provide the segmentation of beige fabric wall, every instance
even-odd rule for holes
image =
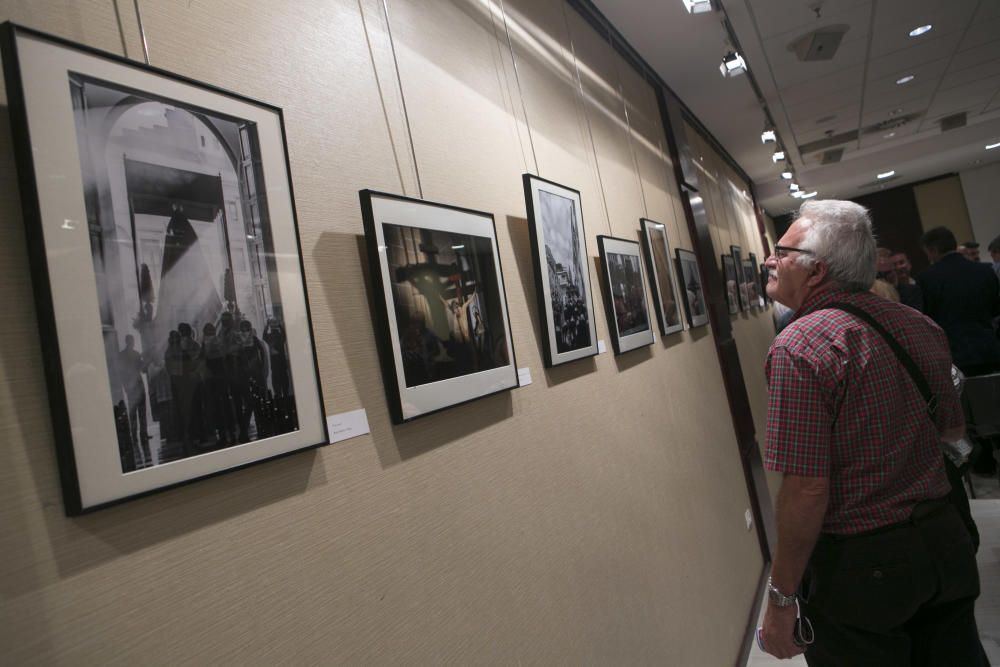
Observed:
[[[722,272],[721,255],[730,253],[730,245],[741,246],[743,258],[748,258],[749,253],[754,253],[758,265],[764,262],[766,257],[751,195],[746,183],[703,137],[697,130],[687,124],[685,132],[697,163],[700,190],[705,203],[717,270]],[[763,448],[765,435],[767,410],[767,389],[764,368],[767,352],[775,334],[771,306],[762,309],[750,309],[731,316],[733,335],[739,354],[741,367],[753,415],[758,444]],[[773,500],[780,485],[780,475],[768,472],[768,484]]]
[[[946,227],[954,233],[959,244],[975,238],[960,178],[954,175],[913,186],[913,189],[919,212],[922,226],[925,231],[940,226]]]
[[[381,1],[141,2],[152,64],[282,106],[327,412],[366,408],[373,434],[194,484],[75,519],[63,517],[9,132],[0,132],[0,218],[6,242],[0,246],[0,295],[7,315],[0,333],[0,526],[0,642],[6,664],[218,664],[555,663],[721,665],[735,662],[762,565],[756,537],[742,522],[748,499],[711,334],[703,327],[622,357],[605,354],[545,373],[542,366],[520,173],[534,169],[533,144],[540,176],[581,189],[592,266],[599,232],[635,239],[642,214],[668,224],[673,244],[690,248],[653,92],[578,15],[555,0],[506,2],[517,67],[513,67],[499,5],[469,2],[391,0],[388,7],[425,198],[495,213],[518,363],[531,368],[534,384],[395,428],[388,421],[359,256],[358,188],[417,193]],[[0,16],[121,55],[124,45],[111,0],[3,0]],[[762,313],[736,317],[740,334],[757,344],[745,361],[748,377],[758,383]],[[129,57],[142,58],[133,2],[117,2]],[[719,238],[759,250],[739,224]],[[608,335],[597,289],[598,336]],[[577,87],[573,50],[580,59],[584,92]]]

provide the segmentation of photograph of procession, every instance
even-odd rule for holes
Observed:
[[[650,276],[650,282],[657,307],[657,315],[662,335],[665,335],[683,330],[682,313],[676,295],[674,272],[671,268],[671,254],[665,225],[642,217],[641,222],[648,260],[647,264]]]
[[[406,387],[413,387],[489,370],[510,364],[493,244],[490,238],[461,233],[384,223],[383,230],[395,318]]]
[[[602,281],[610,333],[615,353],[619,354],[653,343],[654,337],[651,326],[641,265],[640,246],[638,242],[602,235],[597,237],[603,272]]]
[[[256,123],[72,72],[69,79],[84,188],[84,198],[108,375],[122,471],[126,473],[294,431],[299,427],[294,384],[291,372]]]

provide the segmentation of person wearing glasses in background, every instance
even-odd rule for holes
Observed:
[[[910,308],[869,293],[876,271],[876,246],[867,210],[847,201],[807,201],[767,261],[769,297],[796,311],[793,321],[773,340],[766,363],[769,397],[764,466],[784,474],[776,508],[778,541],[768,586],[768,606],[757,638],[765,651],[784,659],[804,652],[809,665],[985,665],[974,614],[979,582],[971,536],[947,498],[949,490],[939,440],[956,440],[964,434],[963,415],[951,377],[951,360],[945,335],[932,321]]]

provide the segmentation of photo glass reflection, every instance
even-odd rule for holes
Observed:
[[[129,472],[297,430],[298,423],[256,124],[79,74],[70,74],[68,81],[74,112],[107,369],[110,381],[122,471]]]

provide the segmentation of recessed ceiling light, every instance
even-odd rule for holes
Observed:
[[[883,138],[888,139],[894,138],[893,137],[897,134],[894,132],[889,132],[885,134],[884,133]]]
[[[902,85],[910,82],[914,80],[915,76],[913,75],[906,75],[896,80],[896,85]]]
[[[800,198],[804,199],[808,199],[817,196],[818,192],[816,191],[812,191],[812,192],[801,194]]]
[[[917,37],[927,33],[932,29],[932,24],[927,24],[915,28],[910,31],[909,34],[910,37]]]
[[[883,179],[888,178],[896,174],[895,173],[894,169],[889,171],[877,174],[877,178],[879,179]]]
[[[992,150],[997,148],[1000,147],[1000,142],[992,144],[986,146],[985,149],[988,150]]]
[[[793,177],[793,173],[790,171],[785,171],[781,172],[781,178],[785,180],[791,180]]]

